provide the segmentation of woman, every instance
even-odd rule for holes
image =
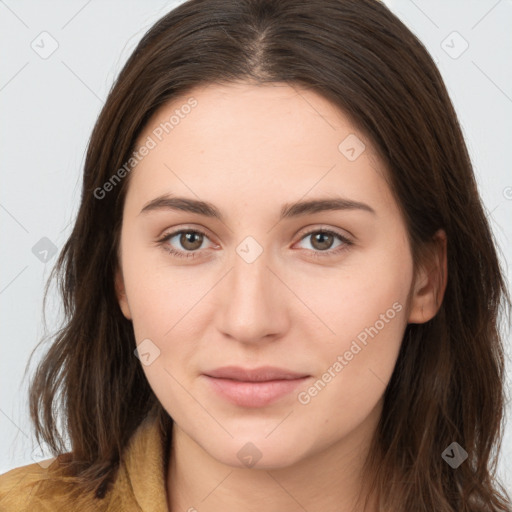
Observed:
[[[82,199],[75,226],[56,264],[68,320],[37,370],[30,391],[31,410],[38,440],[49,444],[58,460],[14,469],[0,478],[1,510],[61,509],[122,511],[195,510],[472,511],[510,511],[510,499],[492,475],[504,408],[504,363],[498,323],[499,306],[511,304],[458,121],[440,74],[422,44],[383,4],[373,0],[243,0],[190,0],[167,14],[145,35],[122,70],[94,128],[85,163]],[[55,405],[61,403],[65,429],[59,431]]]

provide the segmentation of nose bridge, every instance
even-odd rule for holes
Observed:
[[[235,248],[235,253],[232,257],[233,268],[231,278],[231,284],[238,299],[242,299],[246,293],[247,294],[257,300],[259,295],[261,298],[267,294],[267,288],[272,275],[267,266],[272,264],[269,260],[270,251],[269,247],[264,248],[264,244],[270,241],[270,237],[265,236],[264,232],[258,232],[259,234],[255,236],[249,235],[245,236]]]
[[[271,300],[271,280],[273,276],[268,267],[269,263],[267,254],[264,250],[258,251],[256,247],[249,242],[242,242],[238,247],[236,251],[237,253],[233,259],[233,268],[230,279],[231,295],[232,299],[237,299],[231,304],[243,310],[247,306],[253,308],[257,306],[259,311],[262,311]]]
[[[223,305],[220,329],[235,338],[246,341],[258,339],[278,331],[277,318],[283,318],[281,309],[283,302],[279,288],[279,281],[268,267],[272,266],[267,253],[259,243],[249,237],[241,242],[237,248],[232,260],[232,269],[228,276],[226,285],[228,289]]]

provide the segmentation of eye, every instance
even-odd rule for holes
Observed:
[[[340,234],[334,231],[326,229],[319,229],[310,231],[301,238],[301,241],[309,237],[313,237],[310,242],[313,248],[312,257],[327,257],[336,255],[349,248],[353,243],[352,241]],[[339,245],[337,249],[331,249],[335,237],[342,242]]]
[[[195,229],[183,229],[167,234],[156,242],[160,245],[169,253],[176,257],[191,258],[195,258],[197,250],[201,248],[204,238],[208,238],[205,232]],[[177,242],[184,250],[174,248],[170,243],[172,239],[178,237]]]
[[[181,258],[195,258],[197,253],[202,247],[204,239],[209,237],[203,231],[196,229],[183,229],[167,234],[156,243],[173,256]],[[334,231],[326,229],[319,229],[308,232],[302,236],[301,241],[309,237],[313,237],[311,244],[313,248],[311,251],[313,257],[326,257],[336,255],[349,248],[353,243],[349,239]],[[180,245],[184,249],[176,249],[171,243],[173,238],[177,238],[176,243]],[[336,238],[341,242],[337,249],[331,249],[333,242]]]

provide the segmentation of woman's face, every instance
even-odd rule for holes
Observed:
[[[419,297],[407,302],[413,283],[413,268],[405,225],[383,175],[384,171],[366,138],[331,103],[314,93],[281,84],[258,86],[243,84],[221,86],[216,84],[197,89],[157,111],[138,140],[140,160],[131,175],[124,208],[120,250],[122,275],[117,276],[118,295],[124,315],[132,321],[140,358],[150,386],[179,429],[216,460],[233,466],[284,467],[339,444],[348,443],[352,446],[376,428],[385,388],[392,373],[407,323],[429,320]],[[227,365],[250,370],[268,366],[279,368],[275,373],[212,375]]]

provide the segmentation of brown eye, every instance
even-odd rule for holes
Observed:
[[[206,234],[196,229],[183,229],[165,235],[164,237],[158,240],[158,244],[164,248],[168,253],[174,256],[179,257],[194,258],[202,252],[199,250],[203,244],[204,240],[209,238]]]
[[[311,243],[313,247],[319,250],[326,250],[330,249],[333,243],[334,239],[333,235],[325,232],[316,232],[311,238]]]
[[[192,251],[199,249],[201,247],[203,240],[203,236],[201,233],[193,231],[188,231],[186,232],[182,232],[179,238],[179,242],[184,249]]]
[[[309,238],[312,249],[308,249],[312,256],[317,257],[325,257],[334,256],[347,249],[354,244],[350,240],[338,233],[330,230],[322,229],[318,229],[307,233],[301,238],[301,242]],[[340,243],[333,248],[333,244],[337,239]]]

